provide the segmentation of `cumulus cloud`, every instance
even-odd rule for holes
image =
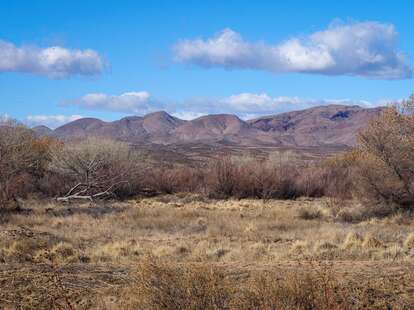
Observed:
[[[254,93],[242,93],[223,98],[215,99],[202,99],[192,100],[192,104],[185,104],[186,111],[196,111],[199,113],[207,114],[214,113],[226,113],[235,114],[244,119],[254,118],[259,116],[276,114],[295,110],[299,110],[319,106],[333,104],[350,105],[371,106],[372,104],[366,101],[357,101],[346,99],[309,99],[297,97],[290,97],[284,96],[272,97],[265,93],[256,94]]]
[[[149,93],[145,91],[138,92],[127,92],[120,95],[110,95],[102,93],[93,93],[87,94],[80,98],[66,103],[69,104],[76,105],[82,108],[90,110],[104,110],[114,112],[137,114],[145,114],[162,108],[162,105],[151,97]]]
[[[172,112],[171,114],[176,117],[185,120],[192,120],[208,114],[207,112],[188,111],[175,111],[177,112]]]
[[[233,111],[237,113],[266,113],[277,110],[286,109],[301,105],[314,105],[320,103],[317,101],[309,101],[303,100],[297,97],[271,97],[264,93],[260,94],[248,93],[240,93],[242,94],[233,95],[224,99],[220,100],[220,105],[225,106],[227,110]]]
[[[84,116],[78,115],[28,115],[24,121],[27,125],[32,126],[44,125],[50,128],[55,128],[75,120],[82,118]]]
[[[74,49],[67,49],[62,47],[56,46],[44,48],[29,46],[18,47],[11,43],[0,40],[0,72],[18,72],[44,75],[50,78],[64,78],[75,75],[95,75],[103,72],[105,65],[103,59],[96,51],[89,49],[84,50]]]
[[[222,113],[235,114],[244,119],[302,109],[316,106],[333,104],[371,106],[374,105],[366,101],[357,101],[346,99],[309,99],[297,97],[291,97],[283,96],[273,97],[265,93],[242,93],[220,98],[192,98],[182,101],[162,100],[153,98],[148,92],[144,91],[138,92],[127,92],[120,95],[109,95],[101,93],[94,93],[88,94],[78,99],[65,103],[79,106],[79,107],[90,110],[101,110],[126,114],[143,115],[156,111],[164,110],[176,117],[189,120],[208,114],[220,114]]]
[[[194,64],[204,67],[222,67],[228,69],[252,69],[270,71],[276,73],[298,72],[331,75],[343,75],[358,76],[375,79],[403,79],[412,77],[413,71],[406,62],[404,54],[397,49],[398,33],[393,25],[376,22],[362,22],[358,23],[334,23],[325,30],[317,32],[302,38],[292,38],[288,40],[274,45],[270,45],[262,42],[249,42],[243,39],[240,34],[230,29],[226,29],[210,39],[181,40],[173,48],[177,61]]]

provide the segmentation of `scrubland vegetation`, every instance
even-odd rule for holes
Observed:
[[[413,96],[396,107],[390,107],[379,117],[373,120],[359,136],[357,147],[347,152],[316,161],[305,161],[293,160],[282,153],[271,154],[265,159],[224,156],[219,157],[197,167],[176,165],[172,162],[153,162],[147,158],[140,157],[139,148],[120,142],[98,139],[64,143],[50,138],[38,138],[28,129],[13,123],[1,126],[0,150],[1,180],[1,204],[4,209],[9,204],[17,203],[17,199],[35,195],[41,198],[57,197],[61,201],[81,200],[86,199],[93,201],[111,198],[124,199],[141,195],[154,195],[180,193],[196,193],[209,198],[225,199],[229,198],[286,199],[295,199],[299,197],[332,197],[341,200],[357,199],[366,209],[367,216],[384,216],[396,211],[410,211],[414,201],[414,187],[412,181],[414,177],[414,118],[410,112],[414,100]]]
[[[32,308],[177,309],[411,309],[414,300],[414,118],[410,110],[414,101],[412,97],[397,107],[389,108],[360,134],[357,147],[345,153],[315,161],[293,161],[282,153],[272,154],[266,159],[223,156],[196,167],[155,162],[141,156],[138,148],[119,142],[91,139],[74,143],[36,137],[30,130],[15,123],[4,124],[0,129],[0,304],[5,307]]]

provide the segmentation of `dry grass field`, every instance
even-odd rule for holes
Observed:
[[[393,107],[371,122],[359,136],[358,146],[344,153],[326,158],[328,150],[314,150],[234,149],[228,154],[228,150],[197,145],[183,151],[179,148],[140,149],[118,141],[90,139],[74,143],[35,137],[29,129],[16,125],[3,126],[0,145],[0,309],[175,309],[179,310],[298,309],[414,309],[414,151],[414,117]]]
[[[319,199],[277,200],[211,200],[202,196],[187,194],[178,194],[147,198],[142,198],[121,202],[58,204],[49,201],[25,200],[19,213],[2,213],[0,237],[0,305],[5,308],[120,309],[128,308],[157,309],[290,309],[328,309],[375,308],[410,309],[414,301],[414,220],[401,212],[381,219],[358,220],[358,202],[344,202],[326,198]],[[311,287],[317,288],[315,295],[310,297]],[[209,297],[199,296],[204,289]],[[186,304],[193,299],[194,304]]]

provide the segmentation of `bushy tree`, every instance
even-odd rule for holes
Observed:
[[[48,150],[53,141],[46,138],[37,138],[31,130],[19,124],[15,121],[9,119],[0,123],[0,204],[4,206],[12,200],[16,200],[17,197],[26,195],[35,186],[38,179],[42,177],[49,159],[48,154]]]
[[[68,201],[72,199],[87,199],[91,200],[101,198],[107,198],[115,195],[116,190],[130,181],[130,176],[134,173],[137,163],[133,152],[131,152],[130,147],[125,143],[102,139],[91,138],[81,142],[62,144],[54,148],[51,153],[52,159],[50,169],[55,173],[62,176],[71,186],[70,190],[62,197],[58,198],[58,200]]]
[[[402,102],[389,107],[377,118],[371,121],[367,127],[359,136],[358,146],[355,152],[355,180],[359,185],[355,187],[360,197],[371,202],[385,202],[394,204],[404,208],[411,208],[414,204],[414,117],[413,113],[414,103],[414,95]]]

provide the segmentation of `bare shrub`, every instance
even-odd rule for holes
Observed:
[[[49,160],[48,151],[53,141],[46,138],[37,138],[32,131],[14,122],[9,121],[7,124],[0,124],[0,205],[6,205],[18,197],[24,197],[29,193],[37,190],[37,182],[43,175],[47,164]]]
[[[265,163],[261,165],[261,169],[258,169],[259,174],[256,173],[256,181],[258,184],[260,194],[257,198],[268,199],[272,198],[283,199],[291,199],[295,198],[300,195],[296,182],[297,177],[299,173],[296,166],[289,164],[285,164]]]
[[[325,187],[324,195],[331,197],[335,197],[341,200],[346,200],[352,198],[353,183],[352,170],[352,157],[347,153],[343,153],[331,157],[321,162],[321,164],[324,168],[326,177],[325,175],[323,186]]]
[[[215,198],[225,198],[233,196],[235,193],[236,187],[236,183],[238,180],[238,176],[239,170],[236,164],[232,160],[231,156],[226,156],[212,162],[208,169],[207,182],[208,186],[209,194]]]
[[[296,180],[296,184],[299,190],[303,196],[312,197],[321,197],[325,195],[327,190],[328,178],[327,167],[319,163],[312,163],[307,165],[300,168],[300,172]]]
[[[229,197],[242,198],[250,198],[269,199],[273,198],[282,199],[291,199],[297,197],[299,194],[295,183],[298,172],[294,165],[278,163],[271,160],[260,161],[254,160],[244,161],[238,162],[234,159],[230,157],[223,157],[213,162],[207,171],[206,182],[207,190],[210,195],[215,198],[225,198]]]
[[[147,169],[146,173],[142,177],[141,181],[144,186],[155,191],[156,193],[169,194],[181,192],[191,193],[203,191],[204,185],[204,181],[205,173],[200,169],[191,167],[179,166],[180,167],[166,168],[157,168]]]
[[[306,207],[301,207],[298,212],[298,216],[300,219],[309,220],[319,219],[322,218],[322,213],[319,209]]]
[[[147,172],[149,173],[144,176],[145,185],[159,193],[171,194],[176,192],[177,184],[175,176],[172,169],[158,168],[154,168]]]
[[[298,168],[300,171],[296,179],[298,190],[303,196],[312,197],[321,197],[325,196],[330,197],[334,197],[343,200],[350,199],[352,196],[353,183],[351,174],[352,170],[349,159],[348,153],[344,153],[309,163]]]
[[[365,212],[366,211],[361,208],[350,208],[346,207],[339,210],[336,215],[336,219],[343,222],[347,223],[351,223],[360,222],[366,219]]]
[[[188,167],[184,166],[168,167],[147,167],[139,176],[141,185],[154,193],[165,194],[171,194],[181,192],[206,194],[210,197],[220,199],[233,197],[239,199],[243,198],[272,199],[294,199],[301,196],[319,197],[325,195],[330,179],[327,175],[328,168],[321,169],[322,165],[306,166],[285,161],[270,159],[262,160],[224,156],[211,161],[207,167]],[[304,185],[304,176],[314,176],[306,180],[309,185]]]
[[[67,193],[62,197],[57,200],[68,201],[74,199],[95,199],[113,197],[128,185],[136,170],[137,164],[137,160],[127,144],[110,140],[89,139],[78,143],[61,144],[54,148],[51,153],[52,159],[50,170],[63,178],[70,187]]]

